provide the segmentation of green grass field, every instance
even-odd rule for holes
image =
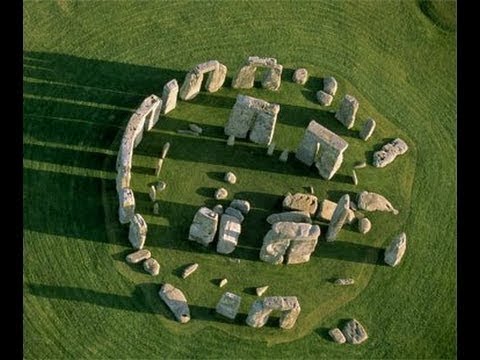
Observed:
[[[456,257],[456,82],[455,1],[414,1],[83,1],[24,1],[24,138],[24,358],[436,358],[456,357],[455,261]],[[366,236],[358,233],[355,226],[346,226],[335,243],[320,242],[308,264],[275,267],[257,259],[263,236],[269,230],[265,217],[280,210],[282,196],[287,192],[302,192],[312,184],[319,199],[338,200],[342,194],[367,190],[384,194],[401,213],[396,216],[386,213],[368,213],[374,227]],[[118,224],[115,182],[115,161],[123,130],[133,110],[151,93],[160,95],[164,84],[175,77],[180,84],[193,65],[215,58],[228,67],[227,82],[216,94],[203,91],[192,101],[179,101],[175,110],[162,118],[134,151],[132,182],[138,209],[149,225],[146,246],[161,265],[160,275],[152,278],[139,266],[128,265],[123,259],[130,251],[127,226]],[[237,250],[228,256],[216,254],[214,245],[206,248],[187,240],[188,228],[198,207],[216,205],[212,192],[222,185],[230,192],[226,206],[233,197],[248,199],[253,209],[246,217]],[[241,140],[229,148],[222,129],[239,92],[280,104],[281,108],[274,138],[277,148],[273,157],[266,156],[266,148]],[[312,118],[339,134],[350,144],[341,169],[329,182],[291,157],[286,165],[277,160],[282,149],[294,150]],[[275,315],[263,329],[252,329],[244,323],[249,307],[256,298],[253,287],[271,285],[266,295],[296,295],[303,309],[294,329],[278,330]],[[230,88],[231,79],[244,57],[251,55],[276,57],[284,67],[281,89],[276,93],[259,88],[240,90]],[[405,139],[411,150],[384,169],[369,167],[357,171],[360,185],[354,187],[349,176],[354,162],[371,159],[372,153],[395,136]],[[188,300],[193,318],[187,325],[178,324],[156,293],[165,281],[182,288]],[[366,327],[370,338],[360,346],[334,344],[328,336],[328,330],[353,317]],[[172,145],[160,177],[169,185],[159,196],[161,215],[153,215],[147,187],[154,179],[154,165],[166,140]],[[402,263],[394,269],[383,265],[383,250],[394,235],[405,230],[409,245]],[[347,93],[359,98],[360,106],[355,127],[348,131],[333,117],[342,97]],[[229,321],[215,315],[214,306],[224,291],[231,291],[244,298],[236,321]],[[334,75],[340,85],[331,107],[320,107],[314,93],[322,87],[322,77]],[[377,121],[377,130],[367,143],[358,138],[358,131],[369,116]],[[293,70],[305,66],[311,75],[305,87],[291,82]],[[186,129],[189,123],[197,123],[205,129],[201,138],[178,134],[177,129]],[[357,281],[354,287],[336,288],[329,279],[350,275]],[[197,273],[184,280],[178,276],[183,266],[193,261],[201,264]],[[221,180],[225,170],[237,173],[238,183],[230,186]],[[226,276],[230,283],[220,290],[216,282]]]

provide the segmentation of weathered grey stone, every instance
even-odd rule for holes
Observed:
[[[270,90],[274,91],[278,90],[281,84],[281,75],[283,70],[283,66],[279,64],[277,64],[270,68],[266,71],[262,80],[262,87],[268,90]]]
[[[233,88],[247,89],[253,87],[255,79],[255,73],[258,67],[267,68],[262,81],[262,87],[271,90],[278,90],[281,84],[281,77],[283,66],[277,63],[276,59],[272,58],[262,58],[255,56],[250,56],[242,65],[234,77],[232,83]]]
[[[272,156],[274,152],[276,144],[273,141],[268,147],[267,154],[268,156]]]
[[[199,133],[189,130],[178,129],[177,132],[179,134],[188,135],[197,136],[201,135]]]
[[[308,262],[311,254],[315,249],[320,233],[320,227],[317,225],[313,225],[306,223],[282,222],[273,223],[272,229],[265,235],[260,253],[260,260],[274,264],[281,264],[286,256],[286,264],[294,264]]]
[[[402,139],[398,138],[384,145],[381,150],[378,151],[373,154],[373,166],[378,168],[382,168],[394,161],[397,156],[406,153],[408,149],[408,146]]]
[[[156,185],[156,191],[159,192],[163,191],[165,190],[167,185],[166,182],[162,181],[158,181]]]
[[[220,204],[218,204],[214,206],[212,210],[218,214],[218,215],[222,215],[224,213],[223,206]]]
[[[220,288],[224,287],[228,282],[229,281],[225,278],[224,278],[220,280],[219,285]]]
[[[280,296],[275,296],[271,297],[267,297],[262,300],[260,299],[255,301],[250,308],[246,321],[247,325],[257,328],[263,327],[266,323],[271,312],[274,311],[280,311],[282,312],[279,323],[279,326],[284,329],[289,329],[293,327],[300,313],[301,308],[297,298],[293,296],[282,297]]]
[[[160,270],[160,266],[157,260],[153,258],[149,258],[143,262],[143,267],[146,272],[153,276],[154,276],[158,275]]]
[[[143,250],[138,250],[126,256],[126,262],[131,264],[135,264],[147,259],[151,258],[151,253],[150,251],[146,249],[141,249]]]
[[[210,92],[215,92],[222,86],[225,80],[227,69],[223,64],[221,64],[216,60],[212,60],[195,66],[191,71],[187,73],[184,82],[180,88],[179,95],[182,100],[190,100],[197,96],[200,90],[205,73],[212,72],[209,76],[206,85],[206,90]]]
[[[160,207],[158,202],[156,201],[153,205],[153,214],[158,215],[159,215],[160,211]]]
[[[365,329],[364,328],[357,320],[353,319],[346,323],[346,324],[342,330],[342,332],[344,335],[347,342],[351,344],[359,344],[363,342],[368,339],[368,336]]]
[[[359,134],[359,136],[362,140],[367,141],[373,133],[375,129],[376,125],[376,121],[370,118],[369,118],[362,128]]]
[[[221,217],[218,235],[218,240],[216,249],[218,253],[228,254],[234,251],[238,243],[238,239],[241,232],[241,224],[239,220],[235,217],[224,213]]]
[[[359,105],[358,100],[354,97],[350,95],[345,95],[342,101],[338,110],[335,115],[335,118],[343,124],[346,128],[351,129],[354,125],[356,113],[358,109]]]
[[[220,200],[225,199],[228,197],[228,191],[224,188],[223,187],[218,189],[215,192],[214,197],[216,200]]]
[[[257,296],[261,296],[268,290],[269,286],[264,286],[256,288],[256,294]]]
[[[190,130],[199,134],[202,134],[203,130],[201,127],[195,124],[189,124],[189,130]]]
[[[217,229],[218,223],[218,219],[219,215],[215,212],[206,207],[201,207],[196,213],[194,217],[193,221],[190,227],[188,240],[195,241],[205,246],[211,243],[214,239]]]
[[[351,200],[350,203],[350,209],[355,212],[355,211],[359,210],[358,209],[355,203]]]
[[[155,125],[158,121],[160,113],[162,106],[162,100],[157,96],[152,94],[143,101],[141,105],[135,112],[140,116],[146,117],[145,118],[144,126],[146,131],[150,131]]]
[[[312,223],[310,215],[310,213],[305,211],[289,211],[285,212],[273,214],[272,214],[266,219],[269,224],[273,224],[277,222],[290,222],[303,223],[307,223],[311,224]]]
[[[360,192],[357,198],[357,205],[360,210],[371,211],[382,211],[393,212],[396,216],[399,212],[392,205],[384,196],[371,192],[364,191]]]
[[[309,194],[297,193],[293,195],[290,194],[285,197],[282,204],[284,209],[290,210],[294,210],[303,211],[309,213],[310,215],[314,215],[317,209],[318,205],[318,199],[315,195]]]
[[[311,186],[307,187],[309,188],[309,192],[310,194],[314,194],[315,192],[313,187]]]
[[[216,312],[230,319],[234,320],[237,314],[240,307],[242,298],[236,294],[229,292],[225,292],[222,296],[216,306]]]
[[[333,77],[327,77],[323,79],[323,91],[333,96],[335,95],[338,87],[338,84],[335,78]]]
[[[332,178],[343,162],[343,152],[348,148],[348,143],[340,137],[323,126],[312,120],[305,131],[304,136],[298,147],[296,154],[296,158],[308,166],[314,164],[323,178],[328,180]]]
[[[248,214],[251,208],[251,207],[250,203],[246,200],[234,199],[230,204],[230,206],[241,211],[244,215]]]
[[[307,82],[308,78],[308,73],[307,69],[303,68],[298,68],[300,69],[296,69],[294,73],[292,78],[293,82],[303,85]]]
[[[168,142],[166,142],[163,147],[162,150],[160,159],[165,159],[167,155],[170,148],[170,143]]]
[[[355,170],[352,170],[352,179],[353,183],[355,186],[358,185],[358,178],[356,173]]]
[[[348,194],[344,194],[340,199],[336,207],[329,225],[326,236],[326,241],[334,241],[345,222],[348,215],[348,211],[350,211],[349,206],[350,198]]]
[[[194,263],[190,265],[189,265],[183,270],[182,277],[184,279],[191,275],[193,273],[198,269],[199,265],[198,263]]]
[[[334,284],[337,285],[346,286],[355,284],[354,283],[354,279],[350,278],[340,278],[335,280]]]
[[[357,162],[354,166],[355,169],[358,169],[365,168],[367,165],[365,161],[361,161],[363,162]]]
[[[205,89],[210,93],[218,91],[223,85],[225,81],[227,72],[227,68],[224,64],[219,63],[218,69],[214,71],[210,72],[205,85]]]
[[[224,181],[228,182],[226,183],[235,184],[237,180],[237,179],[236,175],[232,172],[227,172],[224,177]]]
[[[155,202],[156,198],[156,187],[153,185],[152,184],[149,188],[149,196],[152,202]]]
[[[235,77],[233,78],[232,83],[232,88],[243,89],[248,89],[253,87],[254,85],[255,78],[256,66],[248,65],[243,65],[238,71]]]
[[[346,340],[339,328],[334,328],[336,329],[332,329],[328,330],[328,333],[332,339],[334,341],[338,344],[344,344]]]
[[[325,221],[331,221],[332,217],[337,205],[338,204],[334,202],[327,199],[324,199],[324,200],[320,202],[316,216],[317,219]],[[353,210],[349,208],[346,221],[347,224],[352,224],[355,219],[355,214]]]
[[[181,323],[187,323],[190,319],[190,311],[188,305],[187,300],[182,291],[176,288],[172,284],[165,283],[161,288],[159,292],[159,296],[166,304],[173,313],[176,319]]]
[[[316,94],[317,101],[323,106],[330,106],[333,100],[333,96],[321,90],[318,90]]]
[[[371,223],[369,219],[367,218],[363,218],[358,220],[358,229],[360,233],[365,234],[369,232],[371,228]]]
[[[161,159],[158,159],[156,166],[155,172],[155,176],[157,177],[159,176],[163,165],[164,159],[160,158]]]
[[[178,84],[176,79],[173,79],[164,85],[162,95],[162,114],[166,114],[175,109],[177,101],[178,93],[179,89]]]
[[[283,150],[279,157],[279,161],[286,163],[288,160],[289,151],[290,150],[287,149]]]
[[[226,135],[233,136],[240,138],[246,138],[249,132],[249,138],[252,142],[264,145],[269,145],[272,141],[278,114],[280,110],[280,105],[276,104],[271,104],[263,100],[244,95],[239,94],[233,107],[228,120],[225,126],[224,131]]]
[[[242,212],[237,209],[232,207],[228,207],[225,211],[224,213],[235,217],[240,221],[241,224],[244,220],[244,216],[242,214]]]
[[[119,218],[119,222],[122,224],[128,224],[133,217],[135,213],[135,200],[133,191],[129,188],[122,188],[119,194],[119,208],[118,212]]]
[[[231,135],[228,137],[227,144],[229,146],[234,146],[235,140],[235,136]]]
[[[142,249],[144,245],[146,239],[147,231],[147,225],[145,221],[141,215],[138,213],[134,215],[130,221],[129,234],[129,240],[134,249]]]
[[[406,250],[406,240],[407,242],[406,234],[403,232],[395,237],[385,251],[384,260],[387,264],[393,267],[399,264],[402,259]]]

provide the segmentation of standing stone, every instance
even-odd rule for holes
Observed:
[[[398,210],[396,210],[388,200],[382,195],[371,192],[364,191],[360,192],[357,198],[357,205],[360,210],[371,211],[382,211],[393,212],[394,216],[398,214]]]
[[[249,202],[245,200],[235,199],[230,203],[230,206],[241,211],[244,215],[248,214],[251,208],[251,206]]]
[[[239,310],[242,298],[236,294],[229,292],[225,292],[222,296],[216,306],[216,312],[230,319],[234,320]]]
[[[324,199],[324,200],[320,202],[316,216],[316,218],[322,220],[327,221],[331,221],[334,212],[337,206],[338,205],[334,202],[327,199]],[[352,224],[356,217],[354,211],[351,210],[353,209],[349,209],[348,212],[346,222],[348,224]]]
[[[185,101],[193,99],[199,93],[204,76],[205,73],[210,72],[214,72],[210,74],[206,84],[207,91],[214,92],[218,90],[224,83],[227,70],[227,68],[216,60],[211,60],[204,63],[196,65],[191,71],[187,73],[184,82],[179,91],[180,98]]]
[[[159,192],[163,191],[165,190],[167,185],[166,182],[162,181],[158,181],[156,187],[156,191]]]
[[[363,161],[361,162],[357,162],[354,166],[355,169],[358,169],[365,168],[367,164],[365,163],[367,162]]]
[[[365,234],[369,232],[371,228],[371,223],[369,219],[367,218],[363,218],[358,220],[358,229],[361,234]]]
[[[286,163],[288,160],[289,150],[287,149],[285,149],[281,154],[279,157],[279,161]]]
[[[255,79],[255,73],[258,67],[267,68],[267,69],[262,80],[262,87],[271,90],[278,90],[281,84],[281,77],[283,66],[277,63],[276,58],[261,58],[257,56],[249,56],[232,80],[232,88],[238,88],[245,89],[253,87]]]
[[[201,127],[195,124],[189,124],[189,130],[199,134],[202,134],[203,130]]]
[[[143,267],[146,272],[153,276],[154,276],[158,275],[160,270],[160,266],[157,260],[153,258],[148,258],[150,259],[145,260],[143,264]]]
[[[354,283],[354,279],[350,278],[338,278],[340,279],[336,279],[334,283],[336,285],[344,286],[353,285]]]
[[[200,264],[194,263],[185,268],[182,274],[182,278],[184,279],[191,275],[193,273],[198,269],[199,265]]]
[[[244,217],[241,212],[237,209],[232,207],[228,207],[225,211],[224,213],[235,217],[240,221],[241,224],[244,220]]]
[[[290,222],[303,223],[307,223],[311,224],[312,223],[310,215],[310,213],[303,211],[288,211],[286,212],[272,214],[266,218],[268,223],[273,225],[274,223],[279,222]]]
[[[335,240],[338,234],[345,222],[347,218],[349,207],[350,198],[348,194],[344,194],[340,199],[336,207],[329,225],[326,236],[326,240],[330,242]]]
[[[144,118],[144,130],[149,131],[155,126],[158,121],[162,105],[162,100],[155,95],[152,94],[143,101],[140,107],[135,112]]]
[[[228,146],[234,146],[235,142],[235,137],[234,135],[230,135],[228,138],[227,143]]]
[[[212,210],[218,214],[218,215],[222,215],[224,213],[223,206],[220,204],[218,204],[214,206]]]
[[[155,171],[155,176],[157,177],[159,176],[163,165],[164,159],[160,158],[157,163]]]
[[[155,215],[159,215],[159,203],[156,201],[153,205],[153,214]]]
[[[251,305],[246,321],[247,325],[256,328],[262,327],[267,323],[269,316],[272,311],[280,311],[282,312],[279,323],[279,327],[285,329],[289,329],[293,327],[300,313],[301,309],[298,299],[294,296],[272,296],[257,300]]]
[[[143,250],[138,250],[126,256],[126,262],[131,264],[135,264],[147,259],[151,258],[151,253],[150,251],[146,249],[141,249]]]
[[[267,154],[268,156],[272,156],[274,152],[276,144],[273,141],[268,147]]]
[[[314,192],[314,188],[311,186],[308,187],[310,194],[314,195],[312,194],[316,193]]]
[[[359,105],[358,100],[354,97],[350,95],[345,95],[340,105],[339,110],[335,113],[335,118],[343,124],[347,129],[351,129],[354,125],[356,113],[358,109]]]
[[[182,291],[167,283],[165,283],[161,288],[159,292],[159,297],[163,300],[173,313],[176,319],[181,323],[187,323],[190,319],[190,313],[187,301]]]
[[[384,145],[381,150],[378,151],[373,154],[373,166],[378,168],[382,168],[394,161],[397,156],[406,153],[408,149],[408,146],[402,139],[398,138],[391,142]]]
[[[262,87],[268,90],[277,91],[279,88],[281,84],[281,75],[283,70],[283,66],[279,64],[275,65],[266,71],[264,76],[262,80]]]
[[[308,78],[308,73],[307,69],[303,68],[298,68],[300,69],[296,69],[294,73],[292,78],[293,82],[303,85],[307,82]]]
[[[225,278],[224,278],[220,280],[219,285],[220,288],[224,287],[228,282],[229,281]]]
[[[218,234],[218,239],[216,251],[223,254],[228,254],[234,251],[238,243],[238,239],[241,232],[241,224],[239,220],[235,217],[227,214],[223,214],[220,220],[220,224]]]
[[[165,159],[167,155],[170,148],[170,143],[168,142],[166,142],[163,147],[162,150],[160,159]]]
[[[146,239],[147,231],[147,225],[145,221],[141,215],[137,213],[133,217],[130,222],[129,233],[129,240],[134,249],[142,249],[144,245]]]
[[[166,114],[175,109],[176,106],[178,93],[179,89],[178,84],[176,79],[173,79],[164,85],[162,95],[162,114]]]
[[[219,63],[218,69],[214,71],[210,72],[205,85],[205,89],[209,92],[215,92],[219,90],[223,85],[225,81],[227,72],[227,68],[224,64]]]
[[[122,188],[119,194],[119,208],[118,212],[119,218],[119,222],[122,224],[128,224],[133,217],[135,213],[135,200],[133,191],[129,188]]]
[[[334,342],[337,343],[342,344],[346,342],[345,336],[343,334],[338,328],[333,328],[335,329],[330,329],[329,332],[328,332]]]
[[[215,192],[214,197],[216,200],[220,200],[225,199],[228,197],[228,191],[224,188],[223,187],[218,189]]]
[[[370,118],[369,118],[362,128],[359,134],[359,136],[362,140],[367,141],[373,133],[375,129],[376,125],[376,121]]]
[[[303,211],[309,213],[310,215],[314,215],[317,209],[318,205],[318,199],[315,195],[309,194],[297,193],[293,195],[289,194],[284,198],[282,205],[284,209],[291,210]]]
[[[352,170],[352,179],[353,183],[355,186],[358,185],[358,178],[356,173],[355,170]]]
[[[195,241],[205,246],[211,243],[214,239],[217,230],[218,222],[218,214],[206,207],[201,207],[196,213],[194,217],[193,221],[190,227],[188,240]]]
[[[225,181],[230,184],[235,184],[237,180],[237,179],[236,175],[232,172],[227,172],[224,177],[224,181]]]
[[[344,335],[347,342],[351,344],[359,344],[363,342],[368,339],[368,336],[365,329],[364,328],[357,320],[353,319],[352,319],[345,325],[342,331]]]
[[[333,100],[333,96],[321,90],[319,90],[316,94],[317,101],[323,106],[330,106]]]
[[[257,296],[261,296],[268,290],[269,286],[264,286],[256,288],[256,294]]]
[[[407,242],[406,234],[403,232],[395,237],[385,251],[384,260],[387,264],[393,267],[399,264],[403,257],[406,250],[406,240]]]
[[[323,79],[323,91],[333,96],[335,95],[337,90],[338,86],[336,79],[333,77],[327,77]]]
[[[149,188],[149,196],[152,202],[155,202],[156,198],[156,187],[153,185],[152,184]]]

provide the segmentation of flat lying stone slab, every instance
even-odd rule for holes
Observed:
[[[183,270],[182,277],[184,279],[191,275],[193,273],[198,269],[199,265],[198,263],[194,263],[188,266]]]
[[[332,217],[333,214],[338,204],[334,202],[327,199],[323,199],[320,203],[316,216],[316,218],[325,221],[331,221]],[[350,209],[347,212],[347,216],[346,223],[349,224],[353,223],[354,220],[356,216],[355,215],[354,210]]]
[[[145,260],[143,264],[143,267],[146,272],[153,276],[154,276],[158,275],[160,270],[160,266],[157,260],[153,258],[148,258],[150,259]]]
[[[334,342],[341,344],[345,343],[346,341],[346,339],[340,329],[336,328],[332,329],[330,329],[329,332],[328,332]]]
[[[340,278],[335,280],[334,284],[337,285],[346,286],[355,284],[354,283],[354,279],[350,278]]]
[[[219,217],[217,213],[210,209],[206,207],[202,207],[197,211],[195,215],[192,223],[189,230],[189,235],[188,240],[195,241],[205,246],[213,242],[215,235],[217,231]]]
[[[241,222],[237,217],[229,215],[224,213],[221,217],[218,235],[218,240],[216,249],[218,253],[228,254],[234,251],[238,243],[238,239],[240,235],[241,231]]]
[[[165,283],[161,288],[159,292],[159,297],[163,300],[173,313],[176,319],[181,323],[187,323],[190,319],[190,311],[188,305],[187,300],[182,291],[176,288],[172,284]]]
[[[237,209],[232,207],[228,207],[224,212],[224,214],[227,214],[236,217],[240,222],[241,224],[244,220],[244,217],[242,213],[242,212]]]
[[[241,302],[242,298],[236,294],[229,292],[225,292],[222,296],[216,306],[216,312],[230,319],[234,320],[238,312]]]
[[[378,168],[382,168],[391,163],[395,160],[398,155],[402,155],[408,151],[408,145],[402,139],[398,138],[384,145],[381,150],[378,151],[373,154],[373,166]]]
[[[272,225],[277,222],[288,222],[307,223],[311,224],[311,220],[310,213],[305,211],[288,211],[286,212],[271,214],[271,215],[267,217],[267,222]]]
[[[357,320],[353,319],[348,322],[347,323],[342,330],[342,332],[344,335],[347,342],[351,344],[359,344],[363,342],[368,339],[368,336],[366,331],[362,325],[357,321]]]
[[[250,203],[246,200],[235,199],[230,203],[230,207],[232,207],[239,210],[240,211],[245,215],[250,211],[251,207]]]
[[[302,211],[307,212],[312,215],[316,212],[318,204],[318,198],[311,194],[297,193],[293,195],[290,194],[285,197],[282,204],[285,209],[292,210]]]
[[[371,211],[380,211],[393,212],[394,216],[398,214],[398,210],[396,210],[390,202],[383,196],[379,194],[371,192],[363,191],[358,194],[357,201],[357,205],[360,210]]]
[[[147,259],[151,258],[151,253],[150,251],[146,249],[142,249],[134,252],[126,256],[126,262],[131,264],[135,264]]]

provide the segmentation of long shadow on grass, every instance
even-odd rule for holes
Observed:
[[[365,245],[351,242],[338,240],[333,242],[324,242],[326,241],[319,242],[313,254],[313,256],[353,262],[377,265],[384,265],[382,258],[384,253],[384,249],[368,245]]]

